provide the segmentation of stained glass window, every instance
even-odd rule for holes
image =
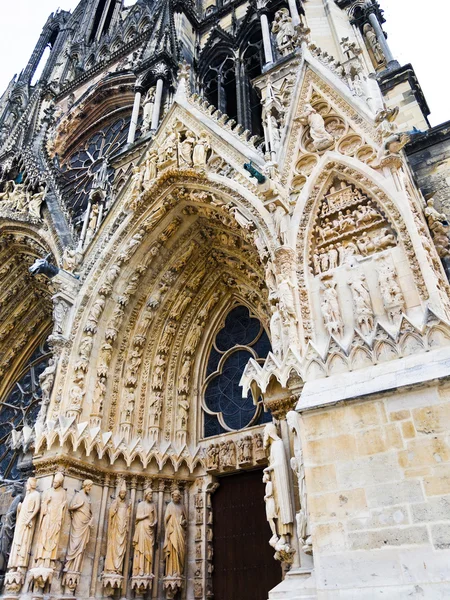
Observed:
[[[95,174],[101,169],[105,159],[109,160],[125,143],[127,138],[130,118],[121,118],[94,135],[85,143],[83,147],[78,149],[63,166],[61,170],[61,185],[64,198],[68,199],[68,206],[75,220],[79,219],[86,209]],[[109,180],[112,184],[114,177],[114,169],[109,166],[108,173]]]
[[[231,311],[226,318],[225,325],[217,334],[209,357],[207,368],[207,377],[203,403],[204,415],[204,436],[209,437],[229,431],[236,431],[255,425],[271,421],[271,414],[264,411],[261,399],[256,406],[250,393],[244,399],[239,383],[246,365],[251,358],[258,360],[265,359],[271,348],[270,342],[266,332],[258,319],[250,315],[249,310],[244,306],[238,306]]]
[[[21,479],[21,474],[17,467],[21,451],[12,449],[12,430],[21,431],[24,426],[33,427],[39,412],[41,400],[41,392],[39,382],[39,377],[48,365],[51,354],[46,344],[42,344],[35,352],[19,375],[18,379],[6,397],[0,401],[0,477],[7,479]]]

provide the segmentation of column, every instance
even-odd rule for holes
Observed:
[[[159,124],[163,91],[164,83],[163,79],[159,78],[157,81],[156,87],[155,100],[152,117],[151,130],[154,131],[158,128]]]
[[[372,26],[374,30],[378,40],[382,48],[388,64],[395,60],[388,45],[386,38],[376,15],[371,11],[368,16],[369,21]]]
[[[92,200],[93,199],[89,198],[88,206],[87,208],[85,217],[79,242],[77,249],[80,253],[83,249],[83,248],[87,232],[88,225],[90,217],[90,214],[92,206]]]
[[[289,8],[292,20],[293,25],[296,26],[300,24],[300,17],[297,6],[296,0],[288,0]]]
[[[128,533],[128,537],[125,557],[124,562],[124,571],[123,569],[124,580],[123,589],[122,587],[123,598],[129,597],[128,593],[129,589],[130,580],[128,576],[130,564],[130,560],[132,545],[132,539],[133,535],[136,511],[136,499],[137,477],[133,476],[131,480],[131,492],[130,496],[131,514]]]
[[[271,41],[271,37],[268,18],[266,13],[261,13],[260,17],[263,40],[264,50],[266,65],[274,63]]]
[[[95,537],[96,540],[93,565],[91,580],[90,593],[91,598],[95,597],[98,573],[101,548],[103,539],[103,533],[105,526],[105,516],[109,491],[109,485],[110,477],[107,473],[105,476],[100,509]]]
[[[142,88],[136,88],[136,92],[135,96],[133,109],[128,136],[127,143],[130,144],[134,143],[135,139],[137,125],[139,117],[141,99],[142,95]]]

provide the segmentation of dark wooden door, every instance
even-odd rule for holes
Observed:
[[[281,582],[281,569],[278,562],[273,559],[274,551],[268,544],[271,532],[266,519],[264,497],[265,486],[262,482],[262,471],[258,470],[220,478],[220,486],[213,496],[214,540],[214,557],[213,588],[215,600],[267,600],[269,591]]]

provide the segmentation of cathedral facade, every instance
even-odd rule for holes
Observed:
[[[377,0],[91,0],[81,0],[73,13],[59,10],[49,16],[31,58],[0,99],[0,597],[6,600],[125,598],[196,600],[357,600],[450,597],[450,244],[449,240],[450,192],[449,127],[430,128],[427,103],[411,65],[400,65],[389,48],[382,10]]]

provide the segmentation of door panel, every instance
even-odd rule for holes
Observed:
[[[264,485],[262,481],[262,471],[258,470],[221,478],[219,487],[213,497],[214,539],[214,559],[213,586],[214,600],[267,600],[269,591],[281,581],[281,565],[273,559],[274,551],[268,544],[271,534],[266,518],[264,498]]]

